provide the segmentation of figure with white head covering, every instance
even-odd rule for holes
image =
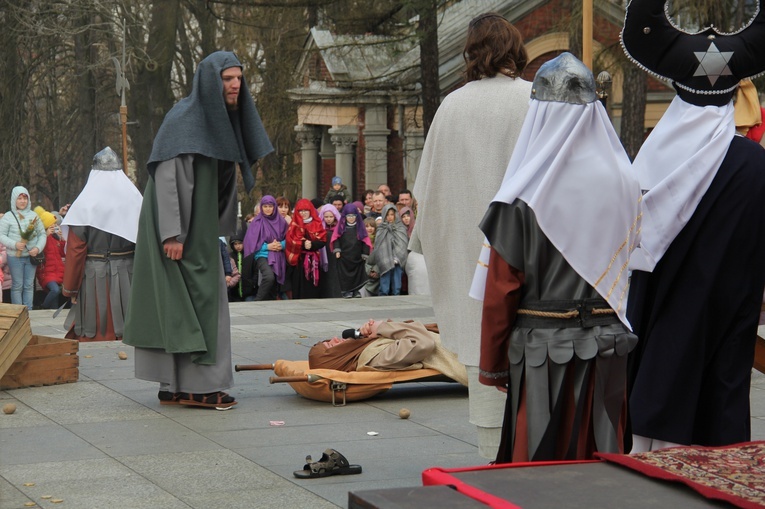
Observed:
[[[237,224],[236,166],[239,166],[247,193],[255,186],[251,166],[273,150],[243,75],[243,67],[236,54],[218,50],[201,61],[195,73],[192,91],[168,112],[156,136],[148,165],[149,176],[140,215],[132,293],[123,342],[136,347],[135,366],[137,378],[159,382],[159,403],[223,409],[232,407],[237,401],[224,391],[233,385],[230,319],[219,237],[235,234]]]
[[[62,294],[71,299],[72,306],[65,322],[68,338],[83,341],[100,341],[121,339],[124,331],[124,320],[127,310],[131,288],[131,278],[139,214],[142,200],[141,194],[123,172],[121,159],[109,146],[95,154],[87,183],[77,198],[70,207],[62,223],[62,235],[66,243],[66,261],[64,272]]]
[[[508,389],[502,440],[496,462],[509,462],[588,459],[596,452],[622,452],[626,419],[626,381],[628,352],[633,349],[638,339],[631,333],[624,313],[628,284],[627,262],[640,234],[640,190],[629,172],[630,163],[596,94],[593,73],[571,54],[565,53],[541,66],[532,87],[530,107],[503,182],[480,225],[490,245],[475,275],[474,296],[483,298],[479,381],[485,385]]]
[[[637,65],[672,84],[678,94],[639,152],[632,167],[644,193],[643,237],[631,264],[633,270],[628,316],[640,340],[631,362],[630,419],[633,435],[633,453],[676,445],[721,446],[750,440],[749,390],[757,327],[765,280],[765,153],[759,145],[736,133],[736,117],[732,100],[742,80],[765,73],[765,13],[759,1],[756,14],[745,27],[733,33],[724,33],[711,26],[693,34],[682,30],[668,20],[663,0],[632,0],[628,6],[621,40],[626,53]]]

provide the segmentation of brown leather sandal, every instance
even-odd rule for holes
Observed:
[[[304,479],[311,478],[318,478],[336,475],[352,475],[362,473],[362,466],[354,464],[349,464],[348,460],[340,453],[334,449],[326,449],[319,461],[313,462],[310,455],[306,457],[306,463],[302,470],[294,471],[293,474],[296,478]]]
[[[214,408],[218,410],[227,410],[237,404],[234,398],[225,392],[220,391],[218,392],[203,394],[198,394],[188,393],[186,398],[180,399],[179,403],[183,405],[206,408]]]

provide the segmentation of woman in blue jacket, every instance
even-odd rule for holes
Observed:
[[[7,249],[7,262],[12,277],[11,298],[12,304],[24,304],[32,311],[33,302],[36,266],[31,263],[30,256],[35,256],[42,251],[46,243],[46,234],[42,222],[32,209],[28,190],[24,187],[18,186],[13,188],[10,202],[11,208],[0,220],[0,241]]]

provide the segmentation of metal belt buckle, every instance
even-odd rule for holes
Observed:
[[[582,300],[577,303],[576,309],[577,309],[579,313],[578,316],[578,320],[581,327],[585,329],[585,321],[587,317],[585,316],[586,312],[586,305],[584,300]]]

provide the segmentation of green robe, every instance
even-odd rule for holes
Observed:
[[[192,195],[191,214],[181,260],[171,261],[165,254],[160,233],[156,186],[153,178],[149,179],[144,195],[136,244],[132,289],[123,342],[134,347],[159,349],[169,353],[190,353],[194,363],[208,365],[216,364],[217,329],[218,325],[220,248],[217,234],[219,229],[218,169],[216,160],[196,155],[193,162],[194,188]]]

